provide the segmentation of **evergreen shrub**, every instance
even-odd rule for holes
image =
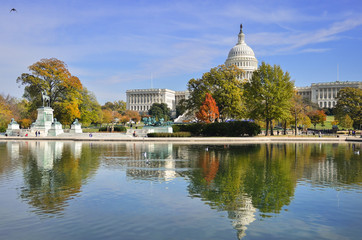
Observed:
[[[206,124],[207,123],[196,123],[180,125],[177,125],[179,130],[183,132],[190,132],[194,136],[213,136],[234,137],[238,137],[247,135],[250,136],[254,136],[258,135],[261,131],[261,129],[259,125],[255,123],[251,122],[243,121],[234,121],[230,122],[218,122]]]
[[[191,137],[191,133],[189,132],[177,132],[175,133],[148,133],[147,136],[150,137]]]
[[[127,131],[126,127],[122,126],[115,126],[114,128],[114,132],[125,132]],[[107,130],[107,127],[102,127],[97,131],[102,132],[107,132],[108,128]]]

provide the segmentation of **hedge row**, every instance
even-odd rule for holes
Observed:
[[[147,136],[150,137],[191,137],[191,133],[189,132],[177,132],[175,133],[148,133]]]
[[[114,132],[125,132],[127,131],[126,127],[122,126],[115,126],[114,128]],[[106,132],[110,129],[106,127],[101,127],[100,129],[99,127],[99,132]]]
[[[207,123],[197,123],[177,125],[173,125],[173,132],[190,132],[194,136],[217,136],[234,137],[238,137],[247,135],[250,136],[254,136],[258,135],[261,131],[260,126],[255,123],[251,122],[243,121],[235,121],[231,122],[218,122],[206,124]]]

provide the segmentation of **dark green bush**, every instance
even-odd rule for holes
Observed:
[[[191,133],[189,132],[177,132],[175,133],[148,133],[147,136],[150,137],[191,137]]]
[[[6,132],[6,130],[7,128],[3,126],[0,127],[0,132]]]
[[[197,123],[178,125],[179,130],[183,132],[190,132],[194,136],[217,136],[234,137],[238,137],[247,135],[250,136],[254,136],[258,135],[261,131],[260,126],[252,122],[242,121],[234,121],[232,122],[217,122],[208,124],[202,123]]]
[[[173,133],[180,132],[180,127],[179,126],[181,125],[174,125],[176,124],[172,125],[173,131]]]
[[[114,132],[125,132],[127,131],[126,127],[122,126],[115,126],[114,128]],[[105,132],[109,131],[109,128],[105,127],[102,127],[97,131],[101,132]]]

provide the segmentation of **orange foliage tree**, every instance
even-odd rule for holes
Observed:
[[[215,121],[219,116],[219,111],[215,101],[211,95],[212,94],[206,93],[205,98],[205,100],[200,107],[199,111],[195,114],[198,120],[206,123],[210,123]]]
[[[137,123],[138,122],[142,119],[141,118],[140,114],[136,111],[130,110],[126,110],[123,115],[126,116],[127,116],[133,121]]]
[[[316,110],[312,111],[308,113],[307,114],[311,121],[311,122],[314,126],[315,129],[317,127],[315,126],[319,123],[323,124],[326,120],[326,115],[324,111],[322,110]]]

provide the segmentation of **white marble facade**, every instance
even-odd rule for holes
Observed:
[[[126,96],[127,100],[126,101],[127,105],[126,106],[127,110],[132,110],[140,112],[148,112],[153,103],[166,103],[169,108],[174,112],[179,101],[187,96],[187,91],[175,91],[168,89],[134,89],[132,90],[126,90]]]
[[[305,98],[309,99],[311,102],[316,103],[322,108],[332,108],[336,106],[337,102],[337,98],[339,90],[348,87],[354,88],[358,88],[362,89],[362,82],[360,81],[348,82],[350,81],[335,81],[337,82],[314,83],[312,83],[310,87],[297,87],[296,89],[298,94]]]

